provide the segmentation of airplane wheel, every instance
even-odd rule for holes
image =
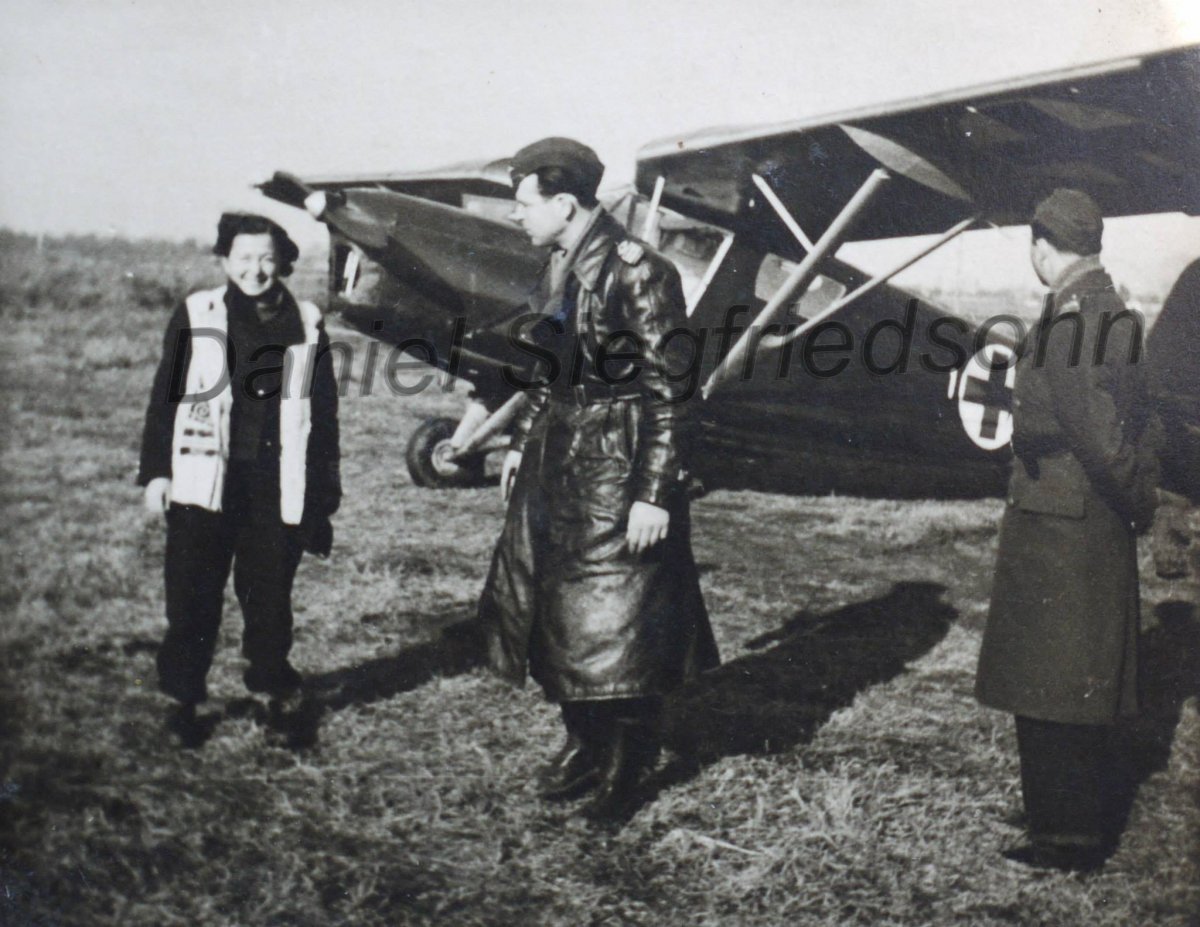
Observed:
[[[424,421],[413,434],[406,449],[406,464],[414,484],[428,488],[447,488],[480,485],[484,479],[484,462],[482,457],[461,461],[452,460],[450,441],[457,424],[450,418],[431,418]]]

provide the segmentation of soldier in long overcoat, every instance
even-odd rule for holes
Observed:
[[[1039,277],[1053,292],[1016,365],[1013,403],[1015,459],[1002,526],[989,614],[979,661],[976,692],[981,703],[1015,714],[1023,793],[1031,841],[1005,855],[1031,865],[1084,870],[1101,863],[1110,845],[1103,806],[1106,734],[1110,724],[1137,711],[1137,650],[1139,603],[1136,537],[1154,515],[1156,419],[1150,407],[1141,359],[1141,316],[1126,310],[1099,258],[1103,222],[1098,207],[1084,192],[1058,189],[1038,205],[1032,224],[1032,260]]]
[[[686,417],[682,378],[671,375],[688,360],[674,355],[685,339],[669,337],[685,320],[680,278],[674,267],[644,243],[634,241],[594,197],[604,167],[591,149],[569,139],[550,138],[526,147],[512,161],[517,204],[513,215],[535,244],[556,248],[529,307],[546,320],[525,344],[540,380],[530,389],[502,475],[502,488],[512,496],[479,609],[493,669],[513,682],[522,683],[528,670],[562,709],[568,740],[543,775],[543,797],[562,800],[598,789],[584,813],[594,817],[617,817],[627,811],[637,782],[657,754],[657,719],[660,697],[697,672],[717,664],[717,654],[690,545],[689,502],[685,491]]]
[[[1200,340],[1200,259],[1186,267],[1168,294],[1147,341],[1151,391],[1164,428],[1160,506],[1154,526],[1154,553],[1157,572],[1162,577],[1175,578],[1187,576],[1193,568],[1189,561],[1189,548],[1193,546],[1192,510],[1200,504]]]

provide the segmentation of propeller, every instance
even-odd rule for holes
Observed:
[[[304,208],[305,198],[314,192],[297,177],[289,172],[277,171],[268,181],[254,185],[266,196],[297,208]]]

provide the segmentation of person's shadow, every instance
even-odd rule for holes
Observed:
[[[749,642],[753,653],[720,666],[672,695],[664,706],[663,742],[677,758],[649,785],[654,792],[668,784],[690,778],[702,766],[731,754],[780,751],[808,740],[834,711],[851,703],[860,691],[898,675],[907,663],[928,651],[944,636],[958,612],[941,598],[945,588],[933,583],[901,582],[881,597],[820,614],[801,611],[782,626]],[[270,707],[262,720],[290,749],[303,749],[315,745],[324,713],[390,697],[411,690],[432,679],[463,674],[484,663],[484,641],[475,621],[469,618],[447,625],[436,638],[358,665],[307,677],[298,704]]]
[[[822,613],[801,611],[781,627],[747,643],[755,652],[723,664],[667,698],[664,714],[664,743],[676,756],[659,777],[658,788],[691,778],[704,766],[729,755],[779,752],[809,741],[833,712],[850,704],[859,692],[901,674],[906,664],[929,651],[943,638],[959,612],[941,599],[946,588],[928,582],[902,582],[880,597]]]
[[[250,695],[232,699],[221,709],[198,710],[192,715],[173,705],[167,712],[167,726],[184,749],[201,749],[226,719],[248,719],[267,730],[271,741],[295,750],[315,746],[324,714],[357,704],[366,704],[409,691],[435,678],[465,674],[485,661],[485,643],[473,617],[452,621],[457,611],[423,616],[422,621],[443,625],[435,638],[410,646],[392,655],[369,660],[358,665],[305,676],[298,692],[264,702]],[[143,637],[127,641],[122,648],[126,656],[156,652],[160,643]],[[66,652],[59,661],[70,668],[82,662],[88,653]]]
[[[349,706],[374,702],[410,691],[435,678],[456,676],[470,671],[484,662],[485,648],[483,637],[472,617],[445,625],[435,638],[408,647],[392,655],[376,658],[354,666],[306,676],[298,701],[291,704],[271,703],[265,712],[258,706],[259,719],[290,749],[306,749],[316,744],[322,719],[326,712],[340,710]]]
[[[1141,710],[1137,716],[1117,724],[1109,737],[1114,769],[1110,780],[1109,825],[1111,837],[1117,838],[1124,830],[1139,788],[1153,774],[1167,767],[1183,704],[1189,697],[1200,696],[1200,611],[1194,603],[1183,601],[1168,601],[1155,606],[1157,626],[1143,634],[1139,641],[1139,674]]]

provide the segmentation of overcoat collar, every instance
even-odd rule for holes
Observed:
[[[1093,255],[1070,265],[1055,290],[1055,307],[1063,307],[1079,299],[1080,293],[1096,293],[1105,289],[1112,290],[1112,278],[1102,265],[1098,256]]]
[[[570,268],[584,290],[594,291],[607,258],[612,248],[626,237],[624,227],[601,207],[597,207],[589,224],[574,249],[575,256]]]
[[[1099,255],[1092,255],[1081,258],[1065,268],[1054,288],[1060,303],[1066,301],[1078,289],[1100,289],[1112,284],[1101,263]]]

